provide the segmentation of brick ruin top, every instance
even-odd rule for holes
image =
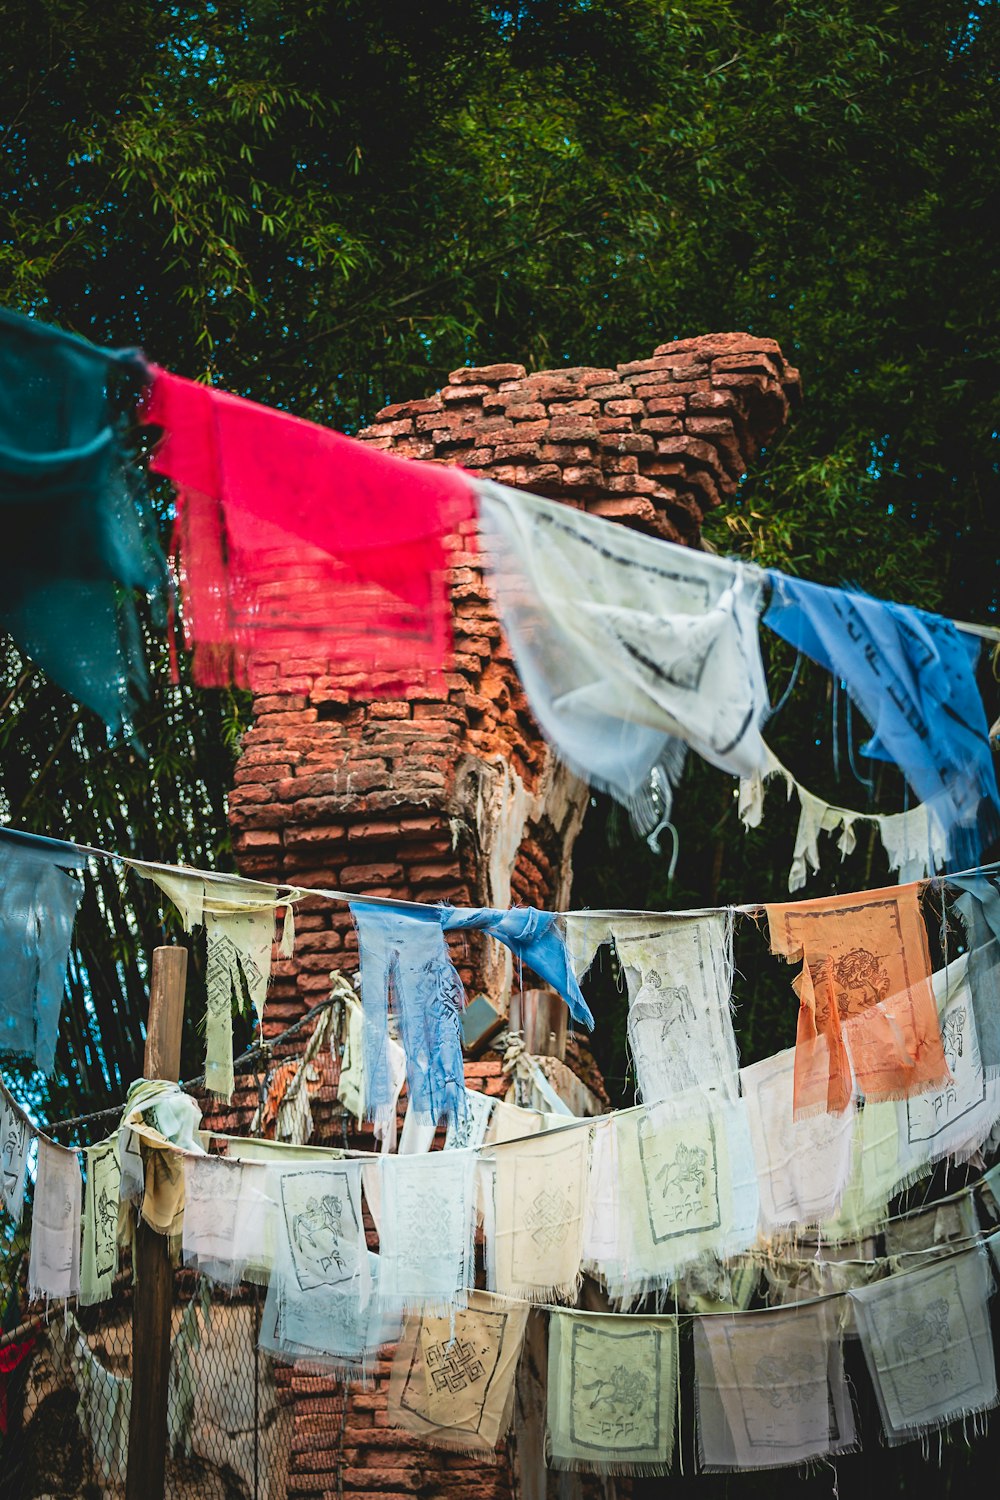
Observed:
[[[731,498],[748,464],[787,420],[790,403],[800,396],[799,372],[787,366],[775,341],[742,334],[721,334],[660,345],[651,358],[618,365],[613,369],[567,368],[531,373],[515,363],[453,370],[447,386],[429,398],[389,405],[359,437],[405,457],[454,463],[502,483],[578,504],[595,514],[636,525],[666,539],[698,547],[705,512]]]

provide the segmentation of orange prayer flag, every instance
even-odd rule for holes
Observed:
[[[926,932],[919,907],[918,883],[812,901],[766,905],[772,952],[804,964],[793,985],[799,999],[794,1096],[795,1116],[845,1110],[852,1096],[852,1066],[859,1090],[870,1100],[900,1099],[950,1082],[930,976],[931,966]]]

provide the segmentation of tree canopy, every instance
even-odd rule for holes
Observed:
[[[688,0],[536,0],[500,7],[468,0],[249,0],[249,4],[45,0],[4,7],[0,140],[0,300],[108,344],[139,344],[159,363],[351,432],[386,402],[431,391],[455,365],[517,359],[532,368],[636,359],[669,338],[743,329],[775,338],[804,374],[805,408],[706,531],[712,546],[975,620],[996,617],[1000,479],[997,468],[1000,271],[993,246],[1000,17],[993,0]],[[107,744],[103,729],[6,646],[0,736],[2,809],[14,823],[153,856],[220,865],[226,860],[225,796],[247,701],[170,684],[164,642],[148,635],[155,694],[138,727],[149,757]],[[675,883],[601,804],[588,821],[578,863],[579,897],[639,905],[778,895],[790,852],[790,826],[777,814],[750,840],[737,831],[731,786],[693,766],[677,803],[682,850]],[[73,978],[81,1004],[61,1041],[58,1093],[49,1106],[119,1099],[138,1066],[143,962],[159,925],[158,908],[140,891],[122,909],[113,883],[86,899]],[[899,778],[870,789],[853,775],[855,734],[840,716],[834,756],[829,682],[805,669],[774,725],[775,748],[814,791],[890,811],[902,804]],[[765,1007],[753,1022],[758,1051],[788,1040]],[[864,850],[837,877],[864,883],[873,855]],[[780,698],[793,663],[775,648],[773,688]]]

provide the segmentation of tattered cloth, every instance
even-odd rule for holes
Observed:
[[[602,944],[613,943],[630,991],[627,1032],[640,1098],[651,1104],[698,1086],[735,1101],[739,1093],[737,1051],[730,1009],[733,971],[733,919],[731,910],[671,913],[571,913],[566,916],[567,945],[576,974],[585,974]]]
[[[982,1062],[987,1078],[1000,1077],[1000,1006],[996,1003],[1000,989],[1000,871],[994,867],[964,876],[951,877],[947,883],[961,891],[954,905],[964,924],[969,948],[968,975]]]
[[[363,1162],[292,1165],[272,1168],[277,1202],[275,1258],[261,1325],[260,1346],[288,1361],[306,1360],[318,1366],[352,1374],[363,1374],[373,1351],[369,1310],[372,1287],[371,1261],[367,1251],[361,1206]]]
[[[744,1101],[731,1103],[693,1091],[661,1104],[623,1112],[614,1117],[619,1185],[619,1246],[616,1254],[599,1263],[611,1296],[621,1302],[666,1287],[691,1263],[707,1255],[723,1259],[746,1251],[756,1238],[758,1219],[758,1182]]]
[[[361,965],[366,1115],[377,1120],[392,1098],[388,1026],[390,1009],[396,1014],[406,1060],[409,1106],[414,1118],[432,1126],[442,1119],[463,1121],[466,1105],[460,1018],[466,1002],[464,986],[449,954],[444,932],[484,931],[501,942],[537,974],[558,988],[575,1018],[592,1029],[593,1019],[572,969],[557,915],[529,907],[509,909],[373,905],[360,899],[350,904],[357,928]]]
[[[570,961],[558,914],[529,907],[518,907],[505,910],[443,906],[440,910],[444,932],[483,931],[503,944],[538,976],[552,985],[566,1002],[573,1019],[593,1030],[594,1018],[582,994]]]
[[[842,1345],[834,1304],[828,1302],[782,1310],[694,1319],[699,1458],[702,1471],[746,1470],[791,1465],[856,1448],[854,1418],[843,1365]]]
[[[400,1427],[428,1444],[491,1458],[509,1426],[513,1408],[514,1382],[527,1322],[527,1304],[508,1302],[481,1292],[470,1294],[468,1307],[444,1316],[426,1316],[409,1318],[393,1362],[388,1393],[388,1417],[390,1425]]]
[[[112,1295],[114,1277],[118,1269],[118,1237],[120,1185],[121,1176],[117,1135],[85,1149],[86,1178],[79,1305],[88,1306],[106,1300]]]
[[[3,974],[3,992],[0,1004],[0,1051],[29,1057],[42,1072],[50,1074],[54,1067],[60,1013],[76,913],[83,895],[83,881],[69,870],[85,863],[85,857],[73,845],[11,830],[0,830],[0,962]]]
[[[343,669],[342,689],[358,697],[404,696],[439,679],[452,647],[445,538],[474,516],[471,482],[454,468],[405,461],[312,423],[155,369],[143,420],[164,429],[150,467],[170,477],[177,489],[185,632],[194,650],[194,679],[203,686],[262,682],[277,656],[311,660]]]
[[[16,1226],[21,1221],[27,1173],[27,1159],[35,1133],[27,1117],[0,1080],[0,1201]]]
[[[851,1173],[855,1112],[851,1107],[839,1114],[822,1114],[796,1120],[793,1110],[795,1049],[788,1049],[741,1070],[741,1077],[758,1171],[761,1228],[766,1235],[786,1226],[816,1224],[832,1217],[839,1207]]]
[[[495,1195],[496,1213],[495,1272],[498,1293],[531,1301],[576,1299],[582,1258],[591,1127],[580,1125],[495,1147],[496,1179]]]
[[[64,1299],[78,1293],[80,1286],[80,1261],[82,1181],[77,1153],[39,1136],[37,1168],[33,1206],[28,1277],[29,1298]]]
[[[447,951],[439,908],[429,906],[426,911],[369,905],[353,901],[350,908],[357,927],[361,966],[364,1042],[365,1108],[371,1119],[392,1097],[388,1027],[390,1004],[397,1017],[405,1056],[411,1110],[424,1121],[435,1125],[443,1118],[464,1117],[465,1087],[460,1018],[465,1004],[465,989]]]
[[[0,504],[4,541],[0,564],[0,629],[9,631],[21,649],[72,697],[101,716],[114,734],[130,727],[136,703],[146,696],[146,665],[133,602],[133,591],[156,597],[166,586],[166,567],[157,546],[138,472],[126,459],[120,424],[145,376],[145,364],[136,350],[105,351],[74,335],[0,307]]]
[[[766,766],[766,751],[759,728],[769,709],[757,628],[763,577],[758,570],[664,542],[531,495],[483,482],[479,487],[481,541],[501,618],[536,722],[559,755],[575,773],[624,803],[643,832],[665,817],[688,745],[719,768],[742,777]],[[658,794],[650,788],[657,770]]]
[[[273,1233],[272,1213],[277,1211],[267,1192],[268,1170],[265,1165],[207,1156],[183,1158],[185,1204],[182,1238],[183,1265],[232,1290],[243,1277],[248,1267],[257,1267],[266,1260]]]
[[[944,1048],[951,1078],[939,1091],[912,1096],[898,1103],[901,1182],[911,1183],[930,1172],[934,1164],[949,1156],[959,1163],[969,1160],[983,1145],[1000,1117],[1000,1082],[995,1071],[987,1078],[982,1061],[974,997],[970,984],[974,954],[966,952],[931,977],[938,1007]],[[993,991],[992,1006],[997,1009],[998,991]]]
[[[920,880],[948,864],[948,837],[926,804],[920,803],[903,812],[892,814],[863,813],[831,804],[809,792],[769,750],[769,769],[740,781],[738,811],[745,828],[758,828],[762,822],[765,782],[778,776],[784,783],[788,800],[794,791],[801,807],[787,884],[791,894],[805,886],[809,874],[821,872],[820,834],[838,834],[837,847],[843,859],[856,849],[859,824],[877,831],[890,869],[901,884]]]
[[[552,1468],[653,1476],[667,1473],[673,1459],[678,1362],[677,1319],[553,1310],[549,1317],[547,1413],[547,1457]]]
[[[909,885],[798,903],[766,905],[772,951],[790,960],[805,960],[794,986],[799,997],[794,1096],[796,1114],[845,1110],[852,1096],[851,1064],[860,1091],[870,1100],[902,1098],[944,1085],[950,1080],[932,988],[928,942],[919,906],[919,886]]]
[[[985,1246],[851,1292],[866,1361],[877,1395],[887,1441],[894,1445],[923,1435],[953,1420],[987,1410],[997,1403],[997,1382],[988,1304],[994,1285]]]
[[[976,638],[960,633],[951,621],[924,611],[770,572],[773,595],[764,619],[768,627],[847,684],[847,689],[876,731],[862,752],[876,759],[894,761],[947,835],[950,860],[960,868],[973,866],[1000,829],[1000,794],[991,755],[985,710],[974,678],[980,647]]]
[[[186,931],[203,925],[206,935],[206,1088],[228,1102],[234,1087],[232,1009],[234,1000],[241,1011],[244,1007],[244,995],[253,1007],[258,1023],[262,1023],[270,973],[277,907],[285,906],[280,943],[280,956],[291,957],[294,945],[294,901],[301,892],[280,893],[274,885],[237,878],[209,878],[205,872],[187,872],[166,866],[136,861],[128,861],[140,876],[152,880],[176,906]]]
[[[409,1310],[418,1306],[437,1311],[464,1304],[475,1277],[476,1173],[478,1154],[470,1150],[411,1155],[382,1155],[379,1162],[381,1213],[379,1228],[380,1258],[379,1299],[390,1310]]]

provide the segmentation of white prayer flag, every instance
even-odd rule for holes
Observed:
[[[608,1315],[552,1310],[549,1321],[547,1413],[547,1448],[550,1465],[555,1468],[618,1474],[659,1475],[668,1472],[673,1458],[678,1360],[677,1324],[675,1318]]]
[[[28,1288],[30,1298],[66,1298],[78,1292],[80,1283],[81,1215],[82,1182],[78,1154],[39,1136],[36,1179],[33,1203]]]
[[[997,1384],[988,1302],[994,1286],[986,1248],[982,1247],[851,1292],[865,1357],[876,1392],[888,1443],[897,1444],[923,1435],[951,1421],[989,1409],[997,1403]]]

